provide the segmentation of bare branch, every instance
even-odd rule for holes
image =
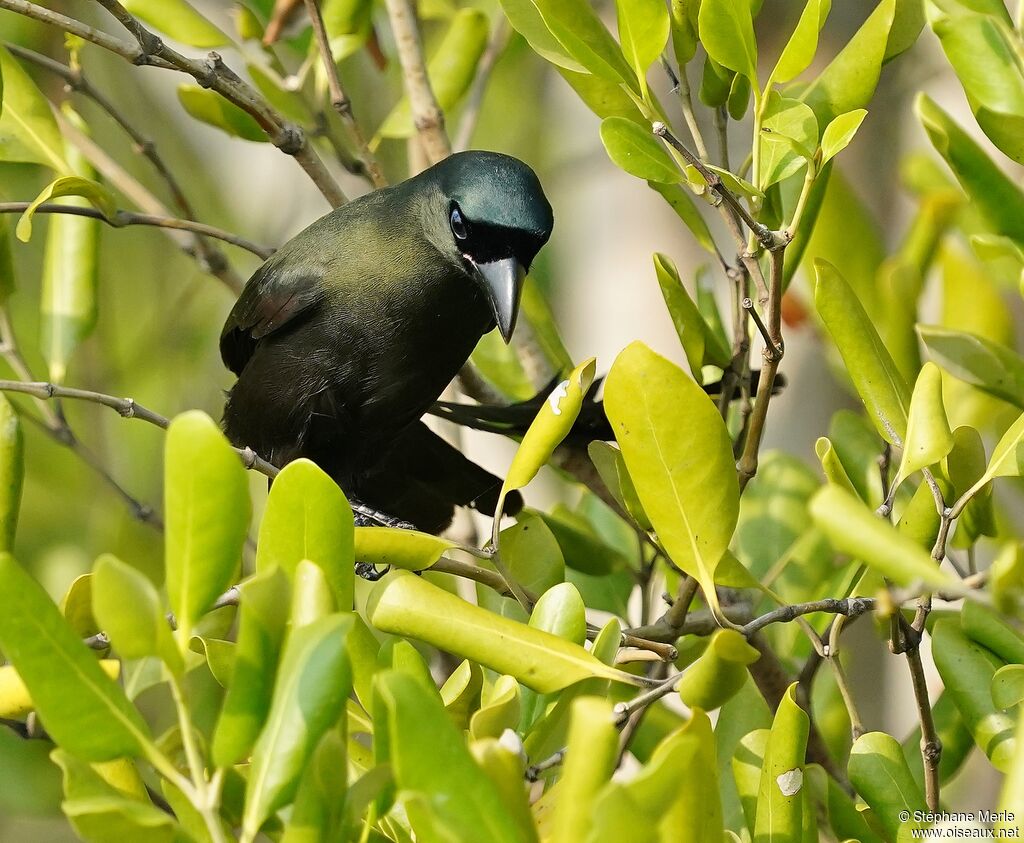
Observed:
[[[43,203],[35,208],[35,213],[52,214],[63,214],[86,217],[99,220],[115,228],[136,225],[157,227],[191,232],[220,240],[245,250],[264,260],[274,253],[275,249],[257,244],[225,230],[191,220],[143,214],[122,210],[118,210],[112,218],[108,218],[96,208],[65,205],[53,203]],[[31,203],[27,202],[0,203],[0,213],[22,213],[30,207]]]
[[[328,82],[332,105],[340,117],[351,144],[373,186],[377,188],[387,186],[387,181],[376,158],[370,150],[360,128],[355,120],[350,99],[343,89],[317,0],[304,0],[307,12],[310,19]]]
[[[406,92],[408,96],[415,126],[429,163],[434,164],[451,154],[451,143],[445,130],[444,115],[438,103],[428,78],[420,31],[415,11],[410,0],[385,0],[402,70]]]
[[[253,117],[274,145],[297,161],[332,206],[336,207],[347,202],[346,196],[311,146],[301,128],[285,119],[255,90],[224,64],[220,54],[212,51],[205,60],[191,59],[170,48],[158,37],[147,29],[116,0],[96,0],[125,27],[137,43],[126,42],[69,17],[23,0],[0,0],[0,9],[7,9],[69,32],[118,55],[138,66],[151,66],[177,70],[192,76],[201,86],[213,90]]]

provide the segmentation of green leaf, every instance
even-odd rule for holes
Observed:
[[[32,80],[7,49],[0,47],[0,78],[2,82],[2,110],[0,114],[0,162],[20,162],[40,164],[62,174],[70,173],[70,167],[64,156],[62,139],[49,103]]]
[[[441,537],[415,531],[394,528],[374,527],[356,527],[355,532],[355,557],[357,561],[415,571],[423,570],[429,568],[447,551],[458,546],[456,542]]]
[[[980,483],[988,479],[999,477],[1018,477],[1024,475],[1024,413],[1008,429],[1000,439],[993,451],[988,467]]]
[[[961,612],[961,623],[963,631],[967,636],[985,647],[1005,662],[1012,664],[1024,664],[1024,636],[997,612],[974,601],[966,601]]]
[[[571,57],[590,73],[615,82],[623,82],[636,89],[634,83],[635,75],[619,47],[588,0],[532,0],[551,34]]]
[[[594,803],[601,788],[609,781],[618,761],[618,732],[614,725],[611,702],[593,697],[582,697],[572,701],[569,731],[564,765],[558,787],[558,799],[554,808],[554,832],[552,839],[558,843],[587,840],[593,824]]]
[[[640,501],[634,485],[626,467],[620,450],[609,443],[595,440],[588,445],[588,453],[607,489],[621,506],[641,529],[648,530],[653,529]]]
[[[686,670],[678,686],[678,693],[684,704],[691,708],[698,708],[709,711],[719,708],[740,690],[747,678],[747,666],[758,660],[761,654],[747,643],[740,633],[730,629],[720,629],[715,631],[705,652]]]
[[[831,8],[831,0],[807,0],[800,17],[769,78],[766,90],[771,90],[772,83],[785,83],[799,76],[812,62],[818,47],[818,37]]]
[[[501,557],[512,578],[525,589],[536,594],[543,594],[565,580],[565,564],[563,555],[555,536],[542,518],[532,513],[521,513],[517,523],[501,531],[500,538]],[[503,597],[484,585],[477,585],[477,601],[479,605],[499,614],[525,622],[529,619],[522,606],[513,598]],[[479,563],[482,567],[494,567],[482,559]]]
[[[595,369],[595,359],[590,358],[574,369],[567,379],[554,388],[525,434],[508,471],[501,493],[502,500],[511,491],[522,488],[531,482],[570,430],[580,411],[585,396],[593,380]]]
[[[918,325],[917,332],[932,358],[950,374],[992,395],[1024,409],[1024,358],[1002,344],[966,331],[958,331],[938,326]]]
[[[1024,245],[1024,192],[1008,177],[970,136],[926,95],[920,93],[915,104],[918,115],[932,143],[945,160],[968,195],[973,205],[996,232]]]
[[[189,643],[190,651],[201,656],[205,661],[210,672],[216,682],[223,688],[227,688],[230,683],[236,657],[237,644],[233,641],[217,638],[198,636],[193,636]]]
[[[262,571],[240,586],[239,627],[235,663],[212,743],[212,756],[216,766],[223,767],[237,763],[249,754],[269,711],[289,609],[289,580],[281,570],[275,568]]]
[[[1020,831],[1020,817],[1024,815],[1024,753],[1018,751],[1010,769],[1005,777],[1002,791],[998,805],[999,810],[1006,813],[994,823],[995,833],[1009,838]],[[1018,746],[1024,746],[1024,707],[1022,707],[1018,720],[1016,740]]]
[[[97,317],[98,255],[101,223],[93,220],[57,214],[49,220],[44,257],[41,312],[42,320],[41,345],[48,362],[51,380],[59,383],[64,380],[69,359],[77,345],[93,331]],[[82,153],[69,143],[65,146],[68,165],[78,175],[61,178],[47,187],[36,201],[40,202],[49,195],[84,195],[89,199],[71,198],[65,204],[86,206],[91,201],[106,214],[114,212],[114,200],[105,189],[91,181],[94,171]],[[80,117],[65,103],[64,113],[67,120],[81,132],[87,133],[87,127]],[[31,207],[19,222],[16,230],[19,238],[26,239],[31,229]]]
[[[1024,143],[1021,139],[1021,131],[1024,126],[1024,68],[1015,44],[1017,36],[1008,23],[987,15],[959,12],[952,15],[932,19],[932,27],[939,39],[947,58],[959,78],[976,119],[983,130],[998,148],[1017,163],[1024,163]]]
[[[9,728],[2,728],[0,732],[0,776],[6,784],[0,792],[0,809],[6,818],[31,817],[52,817],[58,814],[62,791],[59,769],[50,761],[51,743],[40,740],[26,740]]]
[[[593,821],[595,832],[587,839],[593,843],[610,843],[627,840],[646,843],[661,840],[681,840],[719,843],[723,834],[721,807],[714,772],[716,764],[713,736],[709,719],[703,711],[695,710],[687,723],[663,740],[655,750],[648,764],[633,778],[626,782],[613,781],[602,790],[595,805]]]
[[[890,31],[896,10],[896,0],[882,0],[850,41],[825,69],[801,94],[801,99],[814,110],[819,126],[826,126],[838,115],[865,107],[873,96],[884,59]]]
[[[386,718],[379,726],[388,730],[392,764],[396,786],[404,793],[415,794],[417,800],[405,804],[414,830],[420,831],[424,811],[446,832],[445,838],[461,840],[483,839],[497,843],[526,843],[537,839],[532,827],[523,827],[513,821],[491,779],[484,775],[466,748],[462,735],[457,731],[436,697],[410,676],[393,670],[379,675],[375,686]],[[421,839],[444,839],[424,835]]]
[[[679,68],[683,69],[695,57],[698,38],[697,34],[700,0],[670,0],[671,35],[673,50]]]
[[[592,524],[585,518],[561,504],[556,504],[550,513],[538,513],[556,539],[568,566],[589,575],[596,576],[607,575],[623,569],[628,563],[620,550],[608,544],[595,530]]]
[[[852,747],[848,768],[850,779],[858,794],[867,804],[884,831],[887,840],[909,839],[909,830],[923,828],[928,825],[913,819],[915,812],[927,810],[923,794],[914,780],[897,741],[889,735],[881,732],[869,732],[857,738]],[[901,820],[900,811],[911,814],[908,822]]]
[[[757,807],[757,802],[765,753],[770,733],[769,728],[761,728],[750,731],[739,739],[731,761],[731,767],[746,827],[752,833],[754,829]]]
[[[1024,607],[1024,550],[1019,543],[1010,542],[1004,545],[993,562],[991,568],[991,587],[994,604],[998,610],[1019,615]]]
[[[61,197],[75,196],[84,198],[110,221],[115,219],[117,212],[116,199],[105,187],[89,178],[78,176],[63,176],[56,179],[43,189],[21,216],[16,227],[16,235],[20,241],[27,242],[31,239],[33,218],[39,205]]]
[[[906,435],[907,413],[910,391],[859,300],[835,267],[821,259],[814,263],[817,279],[815,289],[815,304],[844,361],[848,372],[873,424],[884,439],[900,448]]]
[[[221,130],[231,136],[254,142],[269,142],[268,137],[255,119],[251,115],[213,91],[193,84],[181,84],[177,90],[178,99],[185,111],[195,119]]]
[[[486,47],[489,35],[488,17],[480,10],[467,8],[459,11],[452,20],[451,24],[442,41],[428,63],[428,77],[440,108],[444,111],[452,109],[463,97],[469,89],[476,74],[476,68]],[[416,132],[408,98],[404,96],[384,120],[377,133],[383,138],[409,138]]]
[[[758,791],[754,840],[775,843],[800,843],[803,824],[804,792],[804,759],[809,729],[809,718],[796,702],[796,686],[794,682],[783,696],[775,715],[765,748],[764,759]]]
[[[966,636],[955,619],[938,619],[932,630],[932,652],[936,667],[948,693],[958,708],[977,745],[987,756],[995,768],[1005,773],[1010,769],[1016,750],[1014,735],[1015,718],[996,708],[990,690],[995,671],[1003,664],[992,653]]]
[[[507,729],[515,729],[520,722],[522,689],[514,677],[508,675],[498,676],[489,693],[484,693],[480,708],[471,715],[470,734],[473,739],[480,739],[484,737],[499,737]]]
[[[99,761],[140,753],[149,739],[148,729],[140,714],[128,701],[120,687],[105,674],[92,652],[87,649],[40,586],[8,554],[0,555],[0,649],[15,668],[30,693],[34,705],[54,742],[84,760]]]
[[[1024,701],[1024,665],[1018,664],[1008,664],[998,669],[992,678],[991,691],[993,702],[998,709],[1008,710]]]
[[[611,160],[624,171],[638,178],[661,184],[676,184],[684,178],[682,174],[662,144],[658,142],[651,132],[633,121],[623,117],[609,117],[602,121],[600,132],[602,142]]]
[[[939,462],[946,457],[954,447],[954,441],[943,403],[941,373],[937,366],[929,362],[923,366],[916,381],[910,403],[903,454],[893,485],[898,486],[901,481],[915,472]]]
[[[849,145],[867,114],[866,109],[860,108],[836,116],[826,127],[822,135],[821,146],[822,153],[821,164],[826,163]]]
[[[984,474],[988,461],[981,435],[975,428],[962,426],[953,431],[954,447],[944,460],[943,471],[953,487],[953,493],[956,498],[968,491]],[[974,493],[958,520],[954,540],[958,542],[961,538],[972,543],[981,535],[996,535],[991,486],[986,486]]]
[[[13,550],[21,500],[24,477],[24,449],[22,432],[19,418],[13,407],[5,396],[0,396],[0,552],[7,553]]]
[[[685,189],[679,184],[648,181],[649,187],[661,195],[694,236],[699,245],[712,255],[717,254],[715,244],[706,221],[699,211],[689,191]]]
[[[899,532],[885,520],[877,516],[861,501],[839,486],[828,485],[815,494],[810,503],[810,513],[815,523],[825,534],[835,549],[860,560],[900,585],[909,585],[917,581],[939,588],[958,588],[958,583],[942,572],[924,549],[909,537]]]
[[[636,104],[626,92],[621,82],[611,80],[585,72],[575,72],[558,66],[558,72],[589,109],[602,119],[614,116],[625,118],[637,123],[646,123],[645,119],[638,109]]]
[[[512,27],[525,38],[535,52],[558,68],[567,70],[578,75],[589,74],[584,66],[573,58],[562,44],[548,28],[536,3],[531,0],[500,0],[502,8]]]
[[[698,17],[698,25],[700,40],[710,57],[720,65],[743,75],[756,85],[757,79],[757,48],[749,3],[732,0],[702,0]]]
[[[732,359],[729,350],[721,345],[687,292],[671,259],[662,253],[654,253],[654,264],[659,286],[694,379],[700,381],[703,365],[708,364],[726,368]]]
[[[619,39],[623,54],[634,70],[642,93],[647,96],[647,70],[658,59],[665,47],[669,36],[670,23],[668,10],[663,0],[616,0]]]
[[[139,839],[161,843],[170,843],[181,830],[167,813],[155,807],[149,799],[127,794],[105,780],[95,768],[61,749],[55,749],[50,757],[63,771],[65,799],[61,807],[73,827],[82,838],[97,843],[121,843],[126,840]]]
[[[369,621],[380,631],[415,638],[497,671],[514,676],[526,686],[541,693],[554,692],[583,679],[597,677],[634,684],[635,677],[604,665],[583,648],[551,634],[494,614],[464,601],[408,572],[396,571],[382,579],[371,594],[367,607]]]
[[[828,437],[819,437],[815,444],[815,452],[821,463],[823,472],[829,483],[836,485],[853,494],[857,494],[857,491],[849,477],[836,450]]]
[[[351,609],[353,598],[353,515],[346,498],[338,484],[310,460],[300,459],[289,463],[273,481],[260,527],[256,561],[257,571],[277,565],[291,576],[300,560],[308,560],[317,564],[327,576],[338,607],[343,610]]]
[[[246,472],[239,459],[216,424],[204,413],[189,410],[171,421],[166,437],[164,495],[166,514],[165,538],[166,584],[170,605],[178,623],[176,636],[185,643],[191,637],[194,625],[228,586],[238,570],[250,513]]]
[[[457,727],[464,730],[469,728],[470,716],[480,708],[483,683],[483,669],[479,666],[465,659],[448,678],[440,690],[441,698],[447,712]]]
[[[285,646],[266,722],[254,749],[246,791],[243,833],[251,840],[270,816],[294,797],[303,770],[324,733],[336,723],[344,710],[345,700],[351,690],[351,675],[346,652],[346,638],[352,624],[352,618],[336,613],[291,631]]]
[[[161,0],[157,4],[147,0],[123,0],[122,4],[125,9],[140,20],[175,40],[193,47],[208,49],[227,45],[232,42],[227,35],[201,15],[185,0]]]
[[[109,554],[103,554],[97,561],[93,571],[92,590],[93,613],[101,628],[107,633],[122,658],[137,659],[152,655],[161,657],[173,672],[180,674],[184,668],[181,656],[174,644],[169,625],[155,587],[142,573]]]
[[[760,189],[764,190],[796,173],[807,164],[817,146],[818,124],[813,112],[808,106],[797,100],[784,98],[773,92],[769,96],[761,123],[761,132],[758,141],[761,147],[760,171],[758,180]]]
[[[714,572],[732,537],[739,511],[739,492],[730,437],[718,412],[708,396],[681,370],[637,341],[621,352],[610,370],[605,387],[605,407],[643,507],[670,557],[677,565],[697,579],[709,600],[714,600]]]
[[[897,0],[896,8],[886,47],[885,62],[889,62],[910,48],[917,40],[925,24],[925,0]]]

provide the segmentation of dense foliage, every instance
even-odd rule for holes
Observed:
[[[62,815],[82,840],[485,841],[900,841],[937,822],[928,812],[955,808],[1008,835],[1024,823],[1024,554],[1018,479],[1024,471],[1024,360],[1013,347],[1024,261],[1024,196],[1013,165],[1024,163],[1024,20],[996,0],[880,0],[837,55],[818,55],[831,0],[796,3],[781,42],[767,46],[760,0],[503,0],[496,2],[331,0],[300,3],[81,0],[43,5],[2,0],[1,212],[21,214],[0,239],[0,351],[10,372],[0,403],[0,788],[6,832],[29,840],[32,817]],[[509,405],[556,381],[506,469],[502,500],[550,466],[571,501],[496,522],[487,540],[354,525],[344,493],[310,461],[279,467],[229,445],[215,422],[222,379],[209,364],[226,290],[240,290],[237,247],[263,259],[271,249],[198,219],[232,186],[199,177],[203,162],[175,144],[186,131],[220,129],[205,145],[271,143],[295,159],[294,176],[338,206],[350,191],[379,187],[451,152],[444,114],[460,147],[471,140],[485,102],[524,116],[518,151],[530,144],[528,83],[559,75],[597,116],[609,159],[661,196],[715,269],[700,276],[658,252],[651,271],[679,337],[681,368],[638,340],[621,351],[600,386],[616,443],[586,442],[573,422],[594,410],[596,362],[571,360],[545,294],[558,285],[543,264],[527,287],[516,342],[486,336],[460,380],[465,395]],[[760,449],[784,368],[786,331],[814,322],[862,411],[838,410],[815,446],[820,465]],[[935,150],[904,161],[904,184],[917,210],[890,247],[839,164],[865,120],[918,122]],[[844,634],[853,623],[873,630],[861,640],[905,664],[918,727],[909,735],[873,731],[858,711],[876,691],[850,680]],[[921,93],[911,114],[874,113],[876,85],[920,38],[939,44],[975,118],[964,122]],[[128,62],[185,80],[176,89],[186,128],[139,101]],[[986,805],[956,804],[945,787],[971,756],[1002,774]],[[145,252],[122,228],[159,227],[170,238]],[[163,484],[159,512],[128,489]],[[96,477],[129,507],[92,502]],[[162,461],[147,434],[141,420],[166,429]],[[729,158],[729,136],[748,138],[744,159]],[[354,576],[356,565],[388,573],[372,585]]]

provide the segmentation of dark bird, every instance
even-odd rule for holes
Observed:
[[[430,531],[438,531],[448,524],[457,505],[493,512],[501,482],[433,433],[419,420],[465,363],[481,336],[496,327],[507,343],[515,326],[523,278],[553,229],[553,213],[535,173],[521,161],[502,154],[476,151],[456,154],[403,183],[368,194],[322,217],[288,242],[253,274],[227,319],[219,342],[223,363],[239,377],[227,398],[223,424],[232,443],[250,447],[279,466],[302,456],[315,461],[355,500]]]

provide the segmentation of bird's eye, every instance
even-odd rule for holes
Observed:
[[[450,225],[453,233],[457,240],[466,240],[468,237],[468,228],[457,205],[453,205],[451,210],[450,219]]]

